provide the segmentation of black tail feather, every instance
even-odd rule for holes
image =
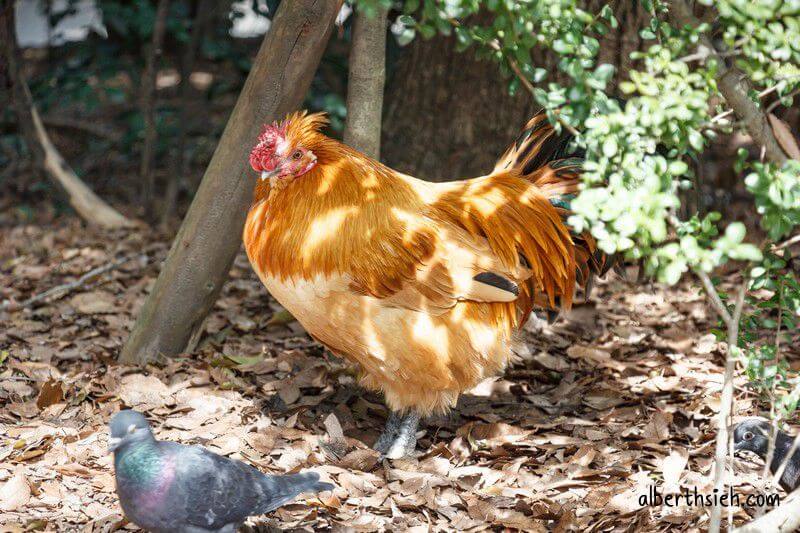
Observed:
[[[261,485],[264,496],[262,500],[262,506],[261,513],[268,513],[293,500],[299,495],[303,493],[314,493],[331,490],[335,487],[332,484],[319,481],[319,474],[312,472],[307,472],[303,473],[277,476],[264,476],[261,481]]]

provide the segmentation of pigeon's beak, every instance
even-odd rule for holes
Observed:
[[[279,174],[280,170],[280,166],[276,166],[275,170],[269,171],[262,171],[260,177],[261,180],[264,181],[269,179]]]
[[[108,452],[114,452],[120,445],[122,441],[122,439],[117,437],[110,437],[108,441]]]

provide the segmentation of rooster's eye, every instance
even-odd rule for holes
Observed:
[[[751,432],[746,432],[743,437],[744,439],[748,441],[753,439],[754,438],[754,434]]]
[[[294,160],[298,160],[301,158],[302,154],[300,150],[297,150],[292,153],[291,158]]]

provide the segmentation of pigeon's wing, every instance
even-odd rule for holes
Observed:
[[[175,481],[169,498],[175,506],[176,514],[183,514],[186,525],[213,530],[220,529],[229,524],[238,524],[252,514],[260,514],[260,504],[261,494],[260,479],[263,475],[257,470],[241,462],[226,458],[195,446],[186,446],[173,443],[163,442],[175,460]]]

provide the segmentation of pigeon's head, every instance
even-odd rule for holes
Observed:
[[[122,410],[113,417],[110,423],[109,451],[114,451],[128,444],[142,441],[153,438],[149,423],[141,413],[131,410]]]
[[[770,424],[767,420],[759,418],[752,418],[741,422],[735,426],[733,431],[734,439],[734,451],[750,451],[755,453],[764,459],[768,452],[770,431]]]

